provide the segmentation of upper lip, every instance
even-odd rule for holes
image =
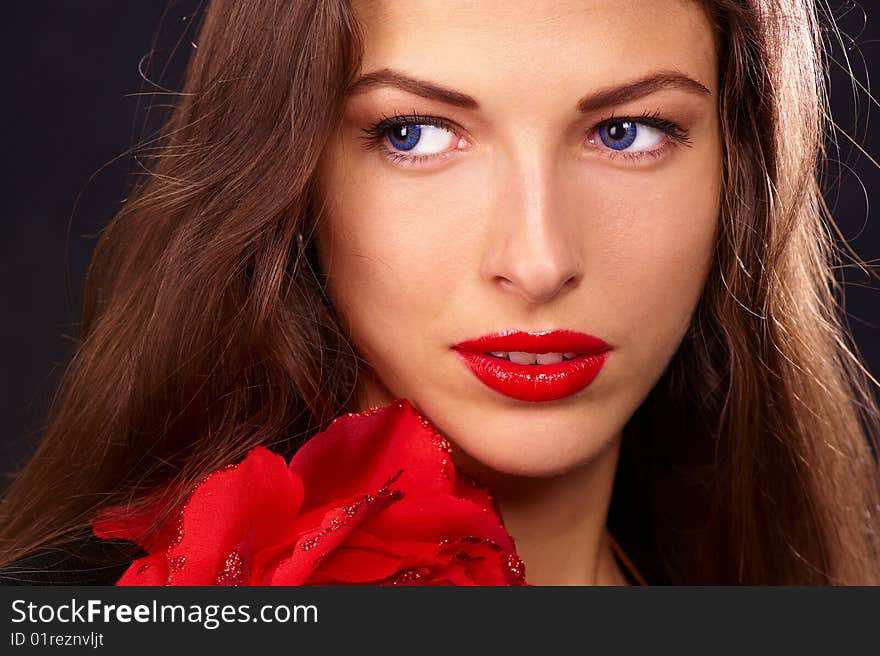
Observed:
[[[587,334],[570,330],[553,330],[533,331],[510,330],[483,336],[456,344],[453,348],[476,353],[488,353],[494,351],[540,353],[575,352],[581,354],[598,354],[611,348],[603,339]]]

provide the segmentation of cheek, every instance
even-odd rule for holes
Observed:
[[[481,212],[470,200],[472,179],[452,170],[445,175],[408,177],[380,163],[356,163],[326,172],[335,190],[324,221],[319,226],[318,241],[333,303],[362,355],[391,377],[401,364],[437,355],[428,351],[447,345],[450,324],[449,307],[475,284],[477,267],[473,265],[474,230]],[[396,385],[394,379],[385,381],[390,388]]]
[[[658,376],[684,335],[702,291],[713,257],[719,211],[721,175],[717,160],[710,154],[691,165],[670,169],[668,173],[644,178],[643,185],[631,178],[626,182],[630,193],[620,194],[612,200],[605,196],[600,214],[613,220],[600,224],[595,231],[597,237],[585,278],[595,284],[596,293],[610,313],[610,325],[616,338],[639,360],[652,363],[651,376]]]

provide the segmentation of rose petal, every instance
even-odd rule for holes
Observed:
[[[490,539],[507,551],[514,551],[513,542],[496,515],[487,509],[467,500],[436,495],[407,497],[370,520],[364,528],[380,539],[418,540],[436,542],[468,536],[478,536]]]
[[[167,554],[168,560],[186,558],[185,564],[176,571],[170,571],[170,582],[186,585],[211,585],[222,567],[231,547],[248,538],[254,553],[267,546],[295,539],[290,533],[302,502],[303,492],[301,481],[289,471],[283,458],[262,447],[256,447],[238,466],[217,472],[208,477],[198,486],[184,509],[182,539],[169,547]]]
[[[410,568],[442,564],[448,557],[439,554],[438,544],[432,542],[389,539],[380,540],[365,530],[363,523],[359,530],[353,532],[341,547],[335,550],[322,561],[320,566],[309,579],[307,584],[316,585],[347,583],[361,584],[366,583],[379,584],[382,580],[393,576],[397,573]]]
[[[339,417],[324,431],[314,436],[301,447],[291,460],[290,469],[301,477],[305,488],[304,511],[336,500],[379,488],[390,478],[404,470],[394,486],[406,494],[412,492],[420,494],[448,493],[453,489],[454,477],[448,443],[403,399],[383,408]]]
[[[320,566],[308,580],[308,585],[359,584],[367,584],[382,580],[407,567],[408,558],[403,559],[394,555],[377,551],[350,547],[346,545],[335,550],[323,560]]]
[[[291,555],[280,562],[269,575],[268,585],[302,585],[328,555],[335,549],[365,521],[371,517],[382,512],[401,498],[396,489],[383,488],[375,494],[364,495],[345,505],[333,509],[326,514],[319,527],[302,535],[297,542]]]
[[[422,585],[499,585],[524,583],[523,568],[489,491],[466,475],[456,476],[448,442],[403,399],[389,406],[339,418],[328,429],[304,444],[288,466],[282,457],[258,446],[240,463],[206,476],[156,539],[147,540],[146,532],[156,516],[111,508],[92,523],[98,536],[140,540],[150,555],[134,562],[119,581],[118,585],[316,585],[339,584]]]

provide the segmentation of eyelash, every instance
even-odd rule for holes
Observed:
[[[458,131],[453,123],[440,117],[419,114],[415,111],[406,115],[384,116],[372,126],[361,130],[365,133],[361,138],[368,149],[378,149],[384,157],[395,163],[410,166],[416,165],[427,160],[444,159],[455,151],[429,155],[408,155],[403,152],[390,149],[387,145],[387,132],[399,126],[413,124],[433,126],[447,130],[457,135]],[[625,150],[616,151],[608,147],[600,148],[609,159],[623,158],[629,160],[640,160],[648,156],[655,158],[662,157],[670,149],[680,145],[690,147],[692,143],[688,131],[673,121],[663,118],[658,110],[652,113],[646,112],[640,115],[624,116],[616,117],[613,112],[610,117],[604,119],[588,132],[587,136],[591,138],[598,133],[601,128],[618,122],[632,122],[658,129],[667,136],[666,141],[660,146],[652,150],[629,152]]]
[[[448,120],[434,116],[422,115],[414,110],[411,114],[405,115],[385,116],[373,125],[361,131],[366,134],[360,138],[364,140],[368,149],[378,149],[387,158],[393,162],[409,165],[413,165],[422,161],[436,159],[443,159],[448,153],[429,155],[407,155],[402,152],[391,149],[385,144],[388,131],[399,126],[412,124],[429,125],[447,130],[456,134],[458,133],[455,126]]]

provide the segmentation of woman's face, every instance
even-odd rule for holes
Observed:
[[[326,209],[318,228],[318,246],[331,297],[356,348],[371,368],[362,390],[361,408],[406,397],[467,455],[499,472],[532,476],[552,476],[586,463],[619,438],[621,429],[663,372],[685,333],[711,264],[720,197],[721,145],[717,113],[717,61],[710,23],[696,3],[680,0],[635,1],[605,0],[502,2],[411,0],[405,3],[371,0],[355,4],[366,40],[360,79],[347,99],[343,123],[333,135],[320,164],[317,187]],[[473,342],[480,337],[519,332],[502,340]]]

